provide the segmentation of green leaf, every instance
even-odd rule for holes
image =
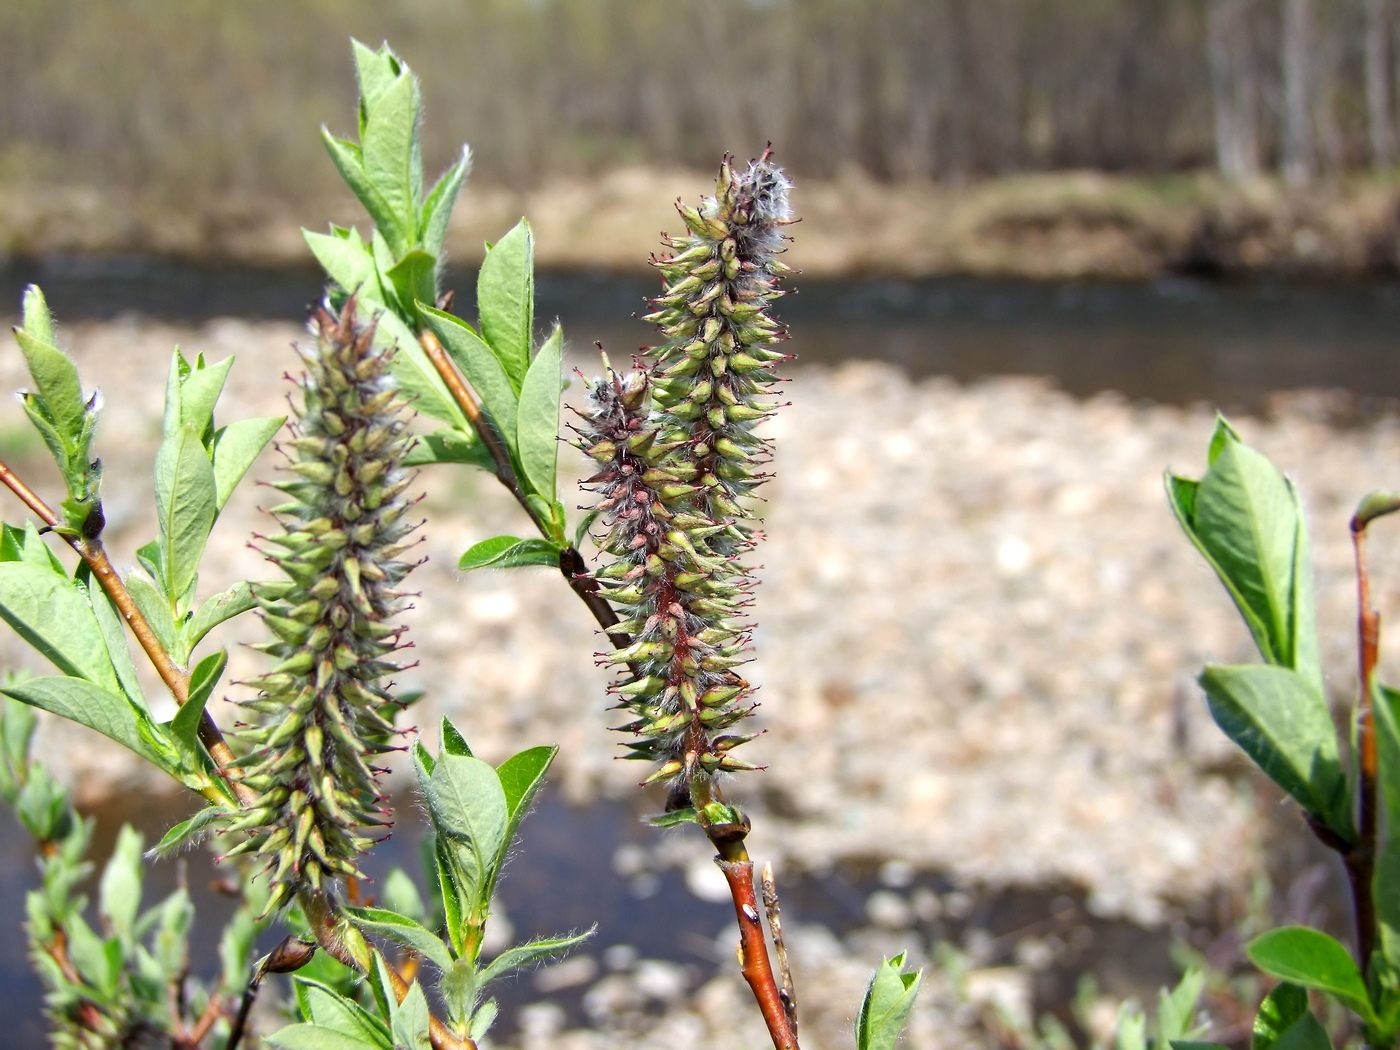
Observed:
[[[165,576],[166,597],[172,603],[178,602],[194,582],[207,539],[217,514],[217,491],[213,468],[197,431],[189,423],[182,423],[174,433],[167,434],[158,452],[156,463],[156,498]]]
[[[407,466],[416,466],[449,463],[470,464],[492,472],[496,470],[496,464],[489,450],[475,433],[446,428],[440,428],[429,435],[419,435],[403,462]]]
[[[549,500],[554,500],[559,436],[559,423],[563,342],[561,329],[557,324],[530,366],[521,389],[517,420],[517,445],[519,458],[530,487],[537,494]]]
[[[56,429],[67,451],[75,451],[79,446],[86,410],[86,400],[83,396],[77,368],[67,355],[46,339],[37,337],[24,328],[14,330],[37,394],[43,413]]]
[[[160,841],[148,852],[151,857],[157,859],[170,856],[201,841],[204,835],[226,814],[217,807],[207,806],[188,819],[177,824],[166,832]]]
[[[401,74],[401,63],[386,43],[378,49],[372,49],[352,37],[352,53],[356,68],[357,83],[361,97],[361,109],[367,109],[375,105]]]
[[[111,857],[104,870],[99,886],[99,913],[107,920],[113,933],[127,946],[133,941],[133,929],[140,901],[142,882],[142,859],[143,839],[140,833],[127,824],[123,824]]]
[[[52,315],[48,307],[45,297],[38,285],[30,284],[24,290],[22,297],[22,327],[34,338],[50,345],[57,345],[56,335]]]
[[[905,953],[892,958],[883,960],[872,976],[855,1025],[857,1050],[893,1050],[898,1040],[917,994],[923,971],[904,973]]]
[[[377,934],[388,937],[416,951],[444,973],[452,967],[453,958],[440,938],[411,918],[386,909],[374,908],[357,908],[346,905],[343,909],[364,932]]]
[[[506,568],[541,565],[559,568],[560,549],[552,542],[542,538],[532,537],[523,539],[507,536],[500,536],[474,544],[459,560],[459,569],[469,570],[487,567]]]
[[[68,919],[67,928],[69,957],[82,978],[105,998],[110,999],[115,995],[122,969],[120,955],[114,960],[108,949],[108,944],[77,914]],[[119,943],[113,938],[111,942],[120,953]]]
[[[1193,1022],[1197,1013],[1197,1004],[1205,983],[1205,973],[1197,969],[1188,969],[1175,988],[1169,992],[1164,987],[1159,994],[1158,1025],[1159,1041],[1171,1042],[1188,1040],[1192,1035],[1202,1033],[1193,1031]]]
[[[265,1036],[263,1040],[267,1045],[284,1050],[388,1050],[389,1044],[370,1041],[362,1037],[348,1035],[331,1028],[312,1024],[298,1024],[282,1028],[274,1034]]]
[[[201,358],[197,359],[195,368],[180,385],[179,396],[180,420],[194,427],[202,438],[212,430],[212,418],[215,407],[234,361],[232,356],[214,365],[205,367]]]
[[[552,938],[542,938],[509,948],[499,954],[482,970],[477,982],[477,988],[483,988],[492,981],[526,967],[542,961],[571,951],[591,938],[597,930],[596,923],[585,932]]]
[[[1276,985],[1260,1005],[1253,1024],[1252,1050],[1270,1050],[1279,1037],[1310,1012],[1307,992],[1297,985],[1284,982]]]
[[[469,1035],[473,1042],[480,1043],[496,1019],[498,1012],[498,1005],[496,999],[491,999],[481,1005],[474,1011],[469,1027]]]
[[[1265,773],[1304,808],[1349,842],[1355,839],[1347,781],[1338,756],[1336,733],[1324,697],[1299,673],[1280,667],[1253,665],[1228,667],[1208,665],[1200,676],[1215,721]]]
[[[478,276],[477,297],[482,336],[500,362],[514,390],[520,391],[531,362],[534,303],[534,250],[533,233],[528,221],[523,219],[487,251]]]
[[[416,884],[401,868],[393,867],[384,882],[382,898],[385,907],[420,923],[426,922],[427,912]]]
[[[1373,699],[1373,715],[1376,737],[1381,808],[1387,833],[1382,838],[1376,855],[1372,894],[1382,931],[1380,946],[1392,972],[1400,972],[1400,938],[1395,937],[1395,931],[1400,931],[1400,692],[1380,684]]]
[[[332,281],[347,293],[357,295],[360,299],[383,303],[386,297],[379,280],[378,271],[369,245],[364,242],[357,230],[333,226],[330,234],[316,233],[303,229],[303,237],[315,257]]]
[[[361,156],[365,178],[376,190],[375,202],[383,201],[384,213],[377,214],[368,201],[364,202],[396,257],[405,255],[416,241],[419,203],[422,195],[422,172],[417,123],[421,106],[414,77],[405,70],[364,108],[366,120],[361,135]]]
[[[316,1025],[334,1030],[343,1035],[364,1040],[370,1045],[389,1050],[393,1046],[387,1025],[352,1000],[341,995],[325,984],[298,976],[293,978],[304,1014]]]
[[[435,829],[455,847],[454,852],[467,882],[463,888],[475,903],[486,903],[477,899],[491,883],[494,865],[501,854],[508,817],[505,795],[495,769],[482,760],[443,752],[438,756],[435,768],[422,784]]]
[[[508,448],[515,453],[518,391],[490,347],[466,323],[451,315],[420,302],[418,306],[428,326],[442,343],[451,358],[469,382]]]
[[[429,1024],[430,1014],[425,995],[419,982],[414,981],[410,986],[402,1002],[396,1003],[391,1000],[390,1009],[392,1019],[391,1030],[396,1046],[409,1050],[430,1050]]]
[[[178,658],[184,648],[181,644],[181,638],[175,624],[169,600],[149,581],[133,574],[126,582],[127,589],[135,604],[165,650]]]
[[[464,145],[459,160],[444,173],[428,196],[423,205],[420,226],[424,248],[435,257],[441,257],[450,218],[462,185],[471,167],[471,150]]]
[[[1374,1025],[1377,1020],[1358,967],[1346,949],[1332,937],[1311,928],[1292,926],[1275,929],[1256,938],[1247,945],[1246,952],[1251,961],[1264,972],[1282,980],[1331,995],[1358,1014],[1367,1024]]]
[[[187,701],[178,710],[169,724],[170,737],[190,755],[198,756],[201,746],[198,740],[198,728],[206,705],[226,668],[228,658],[227,651],[222,649],[200,661],[191,676]]]
[[[66,575],[66,570],[62,563],[48,546],[32,521],[27,520],[22,529],[7,523],[0,525],[0,563],[14,561],[24,562],[47,568],[60,575]]]
[[[126,631],[121,617],[111,599],[101,587],[93,582],[89,576],[83,583],[88,600],[101,630],[109,661],[112,665],[121,690],[131,701],[144,710],[149,710],[126,640]],[[80,567],[80,573],[86,573],[87,566],[84,562]]]
[[[441,750],[449,754],[467,757],[474,757],[473,752],[465,739],[448,718],[444,717],[441,722],[440,732],[441,740],[440,744]]]
[[[460,889],[457,883],[449,844],[443,836],[434,835],[434,858],[440,899],[443,906],[445,923],[454,954],[460,956],[464,950],[463,927],[463,912]]]
[[[527,814],[535,796],[543,784],[545,776],[558,750],[558,746],[537,746],[516,754],[501,764],[497,773],[505,798],[508,816],[501,852],[509,849],[521,822]],[[497,871],[503,866],[505,858],[502,854],[497,865]]]
[[[248,582],[239,582],[226,591],[208,598],[185,624],[182,633],[182,640],[186,651],[190,651],[215,627],[229,619],[258,607],[258,602],[253,593],[253,586]],[[291,585],[283,581],[258,581],[256,585],[265,598],[276,598],[279,591],[285,591]]]
[[[416,301],[432,303],[437,300],[436,258],[421,249],[407,252],[385,275],[389,281],[401,306],[401,317],[406,319],[414,317]]]
[[[591,527],[601,514],[600,510],[595,508],[588,511],[576,526],[573,536],[573,548],[580,551]]]
[[[655,827],[662,828],[677,827],[684,823],[699,823],[699,813],[694,807],[686,807],[666,812],[649,818],[648,823]]]
[[[110,692],[120,692],[120,686],[94,612],[79,589],[63,575],[41,566],[24,562],[0,562],[0,616],[28,643],[66,675],[85,679]]]
[[[1168,493],[1183,528],[1217,572],[1246,621],[1265,661],[1296,670],[1321,690],[1306,529],[1296,491],[1290,481],[1264,456],[1242,442],[1222,419],[1212,440],[1210,469],[1197,485],[1169,476]]]
[[[0,690],[4,695],[86,726],[123,745],[169,772],[175,772],[164,757],[155,750],[142,732],[143,715],[124,697],[105,690],[83,679],[71,677],[45,676],[31,679]]]
[[[395,215],[391,204],[366,172],[360,147],[353,143],[336,137],[323,127],[322,132],[323,142],[341,176],[375,222],[376,228],[387,236],[389,230],[393,230],[397,239],[400,219]]]
[[[213,469],[216,492],[216,512],[222,511],[229,497],[257,457],[285,422],[285,417],[259,417],[237,421],[221,428],[214,434]]]

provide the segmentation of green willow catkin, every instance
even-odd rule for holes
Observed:
[[[697,209],[678,208],[690,233],[666,242],[672,253],[655,261],[666,282],[650,316],[667,339],[624,377],[611,372],[593,384],[580,431],[582,447],[602,468],[588,482],[601,497],[596,505],[608,530],[599,546],[614,559],[597,573],[609,601],[621,608],[631,644],[608,655],[607,660],[627,673],[614,689],[636,718],[622,729],[635,735],[629,756],[659,763],[646,782],[669,781],[700,808],[711,798],[710,781],[718,771],[754,769],[730,752],[753,736],[725,733],[752,710],[750,685],[733,670],[748,660],[749,626],[743,619],[754,580],[739,559],[754,545],[742,499],[764,480],[769,445],[752,430],[778,406],[771,398],[774,364],[789,357],[773,347],[786,333],[768,313],[779,277],[791,270],[776,259],[790,216],[787,179],[766,154],[739,173],[727,159],[721,168],[716,193]]]
[[[285,445],[292,477],[275,485],[291,500],[273,511],[285,530],[265,553],[291,579],[291,590],[277,600],[258,599],[275,641],[257,647],[280,661],[270,672],[251,682],[261,693],[246,705],[262,715],[259,724],[241,730],[255,752],[241,779],[259,798],[228,827],[250,836],[231,853],[254,852],[265,859],[273,888],[270,910],[281,906],[298,890],[338,876],[361,877],[356,858],[374,843],[367,832],[390,824],[371,759],[391,748],[392,722],[384,713],[393,702],[382,680],[401,666],[389,658],[400,646],[401,628],[389,623],[402,604],[398,585],[413,566],[401,559],[410,525],[404,519],[413,502],[404,495],[410,479],[400,467],[409,443],[403,402],[387,374],[391,352],[373,347],[373,326],[356,324],[353,298],[336,319],[323,309],[315,316],[316,347],[301,353],[306,366],[292,439]]]

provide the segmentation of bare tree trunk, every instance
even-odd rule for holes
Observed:
[[[1365,0],[1365,23],[1364,56],[1368,127],[1372,165],[1379,170],[1389,167],[1395,160],[1395,140],[1391,101],[1388,55],[1389,47],[1385,0]]]
[[[1233,181],[1252,177],[1258,173],[1257,72],[1248,23],[1248,8],[1245,0],[1207,0],[1207,55],[1210,72],[1214,118],[1214,135],[1218,168],[1223,177]]]
[[[1284,0],[1283,14],[1282,68],[1284,94],[1282,167],[1284,176],[1291,186],[1302,186],[1312,181],[1315,173],[1313,131],[1310,109],[1310,50],[1312,46],[1312,14],[1310,0]]]

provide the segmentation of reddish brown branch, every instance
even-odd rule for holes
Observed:
[[[734,904],[741,937],[740,947],[742,974],[755,996],[776,1050],[798,1050],[797,1038],[771,966],[754,888],[752,862],[745,856],[743,860],[729,861],[717,856],[716,861],[727,880]]]
[[[1371,957],[1375,947],[1376,923],[1373,895],[1373,876],[1379,830],[1378,825],[1379,790],[1378,759],[1373,706],[1380,637],[1380,615],[1371,603],[1369,573],[1365,553],[1365,521],[1354,517],[1351,525],[1358,585],[1359,691],[1357,710],[1358,763],[1360,774],[1358,809],[1358,842],[1343,854],[1354,904],[1357,949],[1363,974],[1369,975]]]
[[[63,522],[28,485],[5,464],[0,461],[0,481],[48,526],[57,531],[85,562],[130,629],[160,677],[180,706],[188,701],[189,675],[176,664],[142,614],[113,566],[99,538],[84,539],[62,529]],[[226,770],[236,758],[207,710],[202,714],[198,730],[199,737],[219,769]],[[256,798],[254,793],[234,779],[230,781],[240,804],[247,805]]]

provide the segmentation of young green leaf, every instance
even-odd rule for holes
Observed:
[[[199,434],[191,424],[183,423],[172,433],[167,433],[157,454],[156,467],[156,500],[167,598],[172,604],[181,600],[194,581],[202,554],[217,513],[217,489],[213,468]]]
[[[1400,972],[1400,939],[1395,936],[1400,929],[1400,692],[1380,684],[1373,699],[1373,715],[1376,737],[1381,808],[1387,833],[1381,840],[1376,856],[1372,893],[1382,934],[1379,946],[1392,972]]]
[[[536,536],[523,539],[507,536],[500,536],[474,544],[460,559],[458,568],[467,571],[485,567],[508,568],[536,565],[542,565],[558,568],[560,549],[551,541]]]
[[[315,257],[332,281],[348,294],[357,295],[361,300],[384,304],[387,297],[380,283],[378,271],[372,251],[356,230],[343,228],[332,225],[330,234],[321,234],[302,229],[303,237]]]
[[[561,329],[557,324],[530,366],[521,388],[517,420],[517,443],[518,455],[530,488],[543,498],[553,501],[555,497],[555,484],[559,439],[559,422],[563,342]]]
[[[343,1035],[361,1040],[382,1050],[391,1050],[392,1039],[387,1026],[354,1001],[338,993],[329,986],[297,975],[294,979],[298,1000],[304,1016],[316,1025],[333,1030]]]
[[[397,258],[405,255],[418,240],[417,224],[423,188],[422,164],[418,134],[418,121],[421,105],[415,78],[405,69],[371,102],[364,106],[365,122],[361,137],[361,156],[365,178],[376,190],[386,209],[383,215],[370,211],[378,228]]]
[[[467,885],[462,887],[474,905],[487,903],[482,897],[492,881],[493,869],[502,851],[508,816],[504,792],[494,767],[478,759],[444,752],[438,756],[435,768],[422,785],[434,825],[440,836],[450,843]]]
[[[86,411],[86,400],[82,394],[78,371],[70,358],[53,343],[52,321],[42,294],[36,286],[30,285],[24,296],[25,326],[14,331],[35,386],[42,411],[55,428],[67,450],[75,450],[79,447]],[[35,318],[31,332],[30,317]]]
[[[1349,952],[1332,937],[1308,927],[1290,926],[1272,930],[1254,939],[1245,947],[1249,959],[1264,972],[1281,980],[1329,994],[1358,1014],[1369,1025],[1374,1025],[1377,1019],[1360,972]]]
[[[142,882],[142,859],[143,839],[140,833],[127,824],[123,824],[111,857],[104,870],[99,886],[99,912],[109,925],[112,932],[129,948],[132,944],[135,921],[140,901]]]
[[[214,826],[226,814],[217,807],[207,806],[188,819],[177,824],[166,832],[160,841],[147,852],[152,859],[164,858],[197,844]]]
[[[117,742],[173,774],[178,772],[147,737],[156,729],[127,699],[81,678],[50,676],[35,678],[5,687],[1,692],[14,699],[87,726]],[[142,733],[142,719],[147,721],[147,734]]]
[[[553,938],[542,938],[509,948],[499,954],[479,974],[477,988],[483,988],[494,980],[524,968],[571,951],[591,938],[596,932],[596,924],[582,933]]]
[[[440,260],[451,215],[461,188],[471,166],[471,149],[464,144],[459,160],[444,173],[428,196],[423,205],[420,226],[424,249]]]
[[[215,627],[227,620],[258,607],[258,603],[253,593],[254,586],[264,598],[273,599],[280,597],[291,587],[290,582],[280,581],[259,581],[254,584],[242,580],[226,591],[206,599],[185,623],[181,632],[182,648],[188,653]]]
[[[133,574],[126,582],[128,591],[142,616],[155,634],[162,647],[178,660],[182,652],[180,633],[175,624],[170,602],[150,581]]]
[[[1270,1050],[1281,1035],[1296,1024],[1309,1013],[1308,993],[1298,985],[1282,982],[1269,993],[1260,1005],[1253,1024],[1253,1036],[1251,1050]]]
[[[66,675],[87,679],[108,692],[119,692],[121,688],[98,622],[90,606],[72,581],[48,568],[25,562],[0,562],[0,616],[27,642]]]
[[[391,1050],[393,1044],[372,1041],[363,1037],[348,1035],[335,1029],[313,1024],[305,1023],[285,1027],[263,1038],[266,1044],[279,1050]]]
[[[445,463],[459,463],[472,465],[494,472],[496,464],[489,450],[474,432],[445,428],[440,428],[431,434],[418,436],[417,441],[404,460],[404,466],[418,466]]]
[[[441,722],[440,730],[441,742],[441,750],[445,753],[467,757],[474,757],[473,753],[465,739],[450,721],[445,716]]]
[[[430,1015],[429,1008],[421,986],[416,980],[410,986],[407,994],[401,1003],[390,999],[391,1029],[396,1048],[406,1050],[430,1050],[430,1037],[429,1033]]]
[[[922,971],[904,973],[905,953],[892,958],[883,960],[873,974],[856,1020],[855,1029],[857,1050],[893,1050],[911,1010],[921,981]]]
[[[1205,983],[1205,975],[1202,970],[1188,969],[1175,988],[1169,991],[1163,987],[1159,994],[1158,1022],[1159,1042],[1186,1041],[1201,1031],[1192,1030],[1197,1011],[1197,1004]]]
[[[213,469],[216,492],[216,513],[222,511],[229,497],[257,457],[285,422],[285,417],[258,417],[238,421],[220,428],[214,436],[213,451]]]
[[[101,630],[104,643],[121,690],[135,705],[144,710],[149,710],[127,643],[127,638],[122,619],[111,599],[101,587],[93,583],[87,573],[87,566],[84,562],[79,569],[79,585],[83,587]]]
[[[479,1043],[489,1030],[498,1015],[498,1005],[496,999],[491,999],[480,1005],[473,1013],[469,1027],[469,1036],[475,1042]]]
[[[323,143],[342,178],[364,207],[374,222],[377,230],[386,232],[393,229],[396,240],[401,219],[394,213],[393,207],[365,170],[361,147],[355,143],[335,137],[323,126],[322,131]]]
[[[427,912],[417,886],[412,879],[400,868],[394,866],[385,880],[383,887],[382,898],[385,908],[403,915],[420,923],[427,923]]]
[[[201,748],[198,738],[198,729],[204,710],[226,667],[228,658],[227,651],[222,649],[200,661],[191,675],[187,701],[178,710],[168,725],[168,737],[185,753],[192,769],[199,769]]]
[[[210,366],[204,366],[202,355],[197,358],[195,366],[179,385],[179,416],[181,421],[190,425],[204,438],[212,433],[212,419],[215,406],[225,384],[228,373],[234,362],[233,356]]]
[[[502,847],[502,854],[496,866],[497,873],[504,866],[504,854],[514,840],[519,827],[544,781],[545,776],[558,751],[558,746],[537,746],[518,753],[502,763],[497,772],[504,793],[508,816]]]
[[[401,307],[400,314],[401,318],[414,318],[416,313],[416,302],[421,301],[431,303],[436,302],[437,296],[436,269],[437,259],[423,250],[415,250],[407,253],[384,274],[393,290]]]
[[[503,366],[486,342],[464,322],[458,318],[420,302],[418,306],[426,322],[471,385],[500,435],[511,451],[515,452],[518,391]]]
[[[344,910],[364,932],[388,937],[416,951],[441,971],[445,972],[452,967],[453,958],[440,938],[414,920],[386,909],[344,906]]]
[[[1215,721],[1280,787],[1345,840],[1354,840],[1348,784],[1338,756],[1336,733],[1324,698],[1301,674],[1281,667],[1254,665],[1227,667],[1208,665],[1200,676]]]
[[[460,956],[464,949],[463,928],[463,906],[450,845],[442,835],[434,835],[433,852],[438,888],[446,926],[454,954]]]
[[[477,297],[482,336],[500,362],[514,390],[520,391],[531,362],[534,302],[534,250],[533,233],[529,223],[523,219],[487,251],[478,276]]]

